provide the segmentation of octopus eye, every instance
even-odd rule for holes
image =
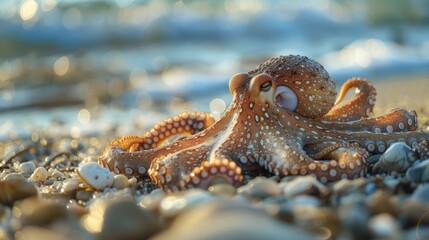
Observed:
[[[260,87],[262,91],[266,92],[270,90],[271,88],[271,82],[269,81],[265,82],[260,86],[262,87]]]

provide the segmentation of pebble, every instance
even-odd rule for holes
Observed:
[[[17,230],[30,225],[34,225],[39,226],[48,225],[60,219],[64,219],[69,217],[69,213],[65,205],[60,203],[44,200],[39,198],[35,196],[16,203],[14,205],[13,211],[14,219],[12,222],[12,227]]]
[[[34,172],[36,168],[35,164],[31,161],[29,162],[25,162],[20,164],[19,167],[20,171],[26,173],[30,174]]]
[[[20,174],[18,173],[10,173],[6,175],[3,180],[17,179],[24,180],[26,179]]]
[[[396,142],[389,147],[381,156],[377,164],[382,169],[387,171],[404,172],[412,165],[412,163],[418,159],[417,155],[409,146],[402,142]]]
[[[124,175],[123,174],[119,174],[114,176],[113,184],[113,188],[115,188],[119,190],[126,188],[129,186],[128,178]]]
[[[406,173],[406,176],[409,181],[417,183],[428,182],[429,180],[429,159],[428,159],[408,169]]]
[[[368,225],[373,237],[377,239],[395,239],[398,235],[400,232],[400,227],[399,225],[393,217],[392,215],[386,213],[382,213],[374,216],[370,219]]]
[[[237,189],[237,193],[253,199],[262,199],[266,197],[279,195],[282,193],[280,188],[277,182],[274,181],[274,180],[263,177],[256,177],[248,182],[247,184]]]
[[[71,178],[63,181],[63,183],[61,191],[64,192],[71,192],[79,188],[79,184],[77,180],[72,178]]]
[[[33,196],[37,195],[37,190],[33,184],[29,182],[22,178],[11,178],[4,180],[0,181],[0,203],[5,205],[12,206],[14,202],[20,200]]]
[[[76,200],[79,200],[84,202],[88,201],[93,198],[93,196],[94,192],[92,191],[85,190],[81,190],[76,192]]]
[[[340,231],[340,221],[337,215],[331,209],[325,208],[321,208],[305,206],[306,207],[299,206],[293,208],[294,216],[294,222],[296,225],[313,232],[313,233],[317,235],[319,239],[335,239]]]
[[[129,239],[146,239],[163,229],[160,223],[150,212],[140,208],[132,201],[123,200],[116,202],[107,204],[102,206],[105,209],[91,209],[89,215],[92,222],[89,224],[95,224],[101,226],[100,232],[97,237],[104,240]]]
[[[324,185],[319,182],[315,177],[308,175],[309,176],[305,176],[298,178],[296,178],[289,182],[283,182],[279,184],[282,188],[283,192],[286,196],[293,197],[300,195],[312,195],[317,196],[321,198],[325,198],[326,197],[330,194],[330,190]]]
[[[57,169],[53,168],[50,168],[48,172],[50,177],[57,179],[63,179],[65,177],[64,173],[63,173]]]
[[[283,195],[278,196],[270,197],[269,197],[265,199],[262,203],[262,206],[265,211],[265,212],[279,220],[280,220],[287,223],[292,223],[294,218],[293,212],[292,209],[292,205],[290,202],[290,198],[287,197]]]
[[[387,193],[387,192],[382,190],[378,190],[373,194],[367,197],[367,205],[369,209],[373,215],[379,214],[386,213],[393,215],[396,215],[396,207],[392,198],[391,199],[391,194]]]
[[[416,188],[411,197],[411,198],[415,200],[419,200],[426,203],[427,204],[429,204],[429,185],[427,184],[421,184]]]
[[[305,231],[298,227],[278,221],[272,218],[259,209],[246,205],[223,201],[218,199],[218,200],[199,205],[179,216],[168,229],[154,236],[152,240],[175,239],[185,239],[189,240],[210,239],[247,239],[251,240],[268,239],[299,239],[301,240],[314,239],[315,236]]]
[[[191,189],[184,192],[178,192],[171,194],[167,195],[161,200],[160,207],[160,214],[165,220],[170,220],[176,217],[180,214],[191,208],[195,207],[200,204],[207,202],[214,199],[214,197],[206,191],[199,189]]]
[[[222,196],[228,198],[229,198],[233,197],[236,193],[236,189],[230,184],[225,183],[221,184],[217,184],[209,187],[208,191],[217,196]]]
[[[404,201],[397,205],[398,210],[398,220],[402,227],[409,227],[419,225],[428,225],[429,223],[429,205],[421,201],[413,199],[408,199]]]
[[[161,189],[155,189],[148,195],[142,195],[139,200],[138,198],[139,206],[145,209],[147,209],[155,213],[159,213],[159,208],[161,200],[166,196],[166,193]]]
[[[371,214],[365,202],[364,195],[353,196],[357,194],[350,194],[344,202],[339,208],[339,216],[341,224],[344,229],[344,235],[341,239],[367,239],[370,235],[370,231],[368,226],[368,222],[370,218]]]
[[[92,187],[97,190],[103,190],[112,186],[114,178],[113,177],[112,173],[107,169],[94,162],[88,162],[79,166],[78,171],[79,176],[83,179],[82,180]]]
[[[32,175],[30,176],[29,180],[33,182],[43,182],[47,180],[48,176],[48,171],[43,167],[37,167],[34,171]]]

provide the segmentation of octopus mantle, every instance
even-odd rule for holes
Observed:
[[[306,57],[289,55],[271,59],[249,73],[240,73],[231,77],[229,84],[230,91],[233,96],[232,103],[220,119],[216,120],[208,113],[184,113],[164,121],[156,125],[142,137],[129,136],[114,140],[107,147],[99,158],[99,163],[112,171],[140,178],[149,177],[167,191],[174,191],[195,187],[206,188],[218,180],[228,182],[236,186],[242,183],[244,173],[250,171],[263,172],[280,176],[312,174],[323,182],[334,181],[343,178],[357,178],[366,174],[368,157],[372,154],[382,153],[393,143],[401,141],[415,148],[421,145],[427,145],[429,133],[417,131],[417,117],[415,112],[402,109],[395,109],[381,116],[369,117],[375,101],[376,91],[370,82],[360,78],[353,78],[344,83],[337,99],[335,85],[326,71],[319,63]],[[339,103],[351,88],[356,88],[359,92],[347,102]]]

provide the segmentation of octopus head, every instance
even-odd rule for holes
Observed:
[[[306,57],[290,55],[288,56],[281,56],[277,58],[273,58],[262,64],[256,69],[247,73],[240,73],[233,76],[230,81],[230,91],[234,94],[240,91],[244,91],[249,90],[244,94],[249,94],[250,99],[266,101],[267,102],[283,108],[289,111],[293,111],[305,117],[314,118],[320,117],[326,114],[333,106],[335,102],[336,94],[335,84],[331,79],[326,70],[317,62]]]

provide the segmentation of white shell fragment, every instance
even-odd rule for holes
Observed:
[[[412,164],[417,158],[416,154],[407,144],[400,142],[392,144],[380,158],[379,163],[380,168],[387,171],[405,172]]]
[[[48,176],[48,171],[43,167],[39,167],[35,169],[33,173],[30,177],[30,181],[35,182],[43,182],[47,180]]]
[[[89,185],[95,189],[99,190],[103,190],[104,189],[112,186],[114,178],[113,177],[112,173],[107,169],[94,162],[88,162],[86,163],[81,165],[78,169],[78,173],[81,179]]]

